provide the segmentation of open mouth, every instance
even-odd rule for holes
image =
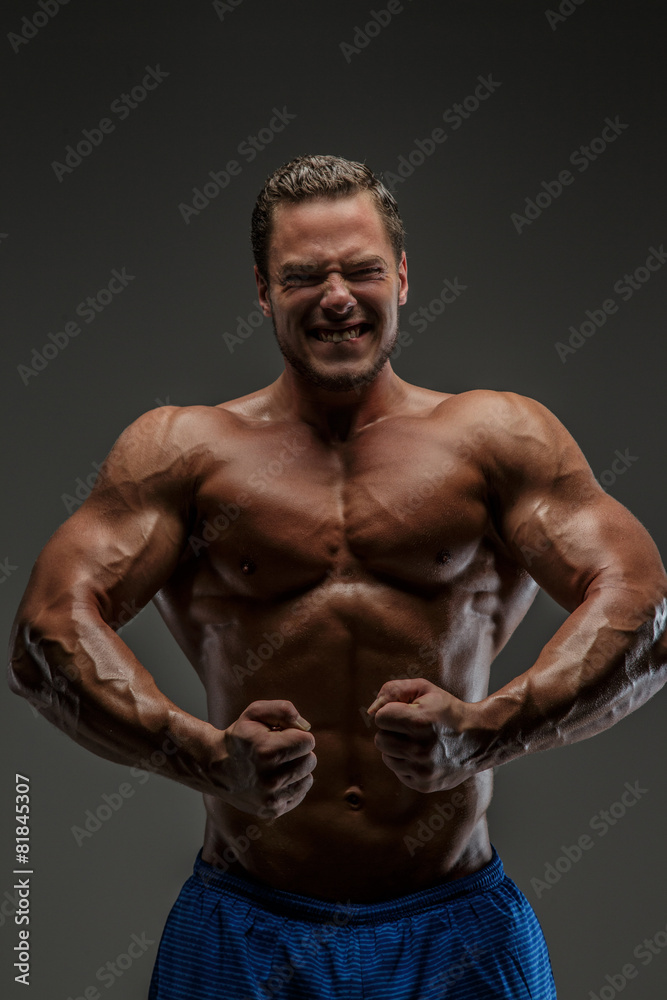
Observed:
[[[322,342],[335,343],[359,340],[372,326],[367,323],[361,323],[355,326],[337,330],[320,328],[310,331],[310,335]]]

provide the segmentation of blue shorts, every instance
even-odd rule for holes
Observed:
[[[148,1000],[382,1000],[555,1000],[556,992],[544,935],[530,904],[512,880],[507,877],[495,848],[491,862],[474,874],[384,902],[369,904],[334,903],[277,890],[260,881],[220,871],[197,856],[193,874],[186,882],[168,918],[160,943]]]

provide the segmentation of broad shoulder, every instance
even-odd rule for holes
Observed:
[[[227,412],[215,406],[200,405],[182,406],[166,405],[144,412],[129,424],[115,442],[114,449],[129,457],[136,455],[145,460],[159,460],[161,455],[186,454],[204,441],[211,435],[219,434],[221,424],[233,422]]]
[[[128,487],[139,482],[161,488],[168,484],[182,485],[197,478],[203,463],[209,460],[217,442],[229,439],[240,430],[241,417],[216,406],[196,405],[179,407],[168,405],[158,407],[142,414],[126,427],[115,442],[101,469],[98,486]]]
[[[493,427],[499,433],[505,433],[520,424],[536,425],[558,422],[552,413],[538,401],[511,391],[503,391],[477,388],[456,393],[448,393],[410,385],[407,409],[442,422],[461,425],[461,430],[483,426],[490,432]]]
[[[510,483],[547,481],[552,483],[559,479],[575,476],[594,483],[592,472],[579,446],[562,422],[545,406],[535,399],[509,391],[475,389],[452,396],[438,406],[438,418],[444,422],[449,421],[460,426],[461,439],[484,467],[493,481]]]
[[[448,409],[452,414],[455,410],[468,423],[483,423],[493,426],[499,431],[511,428],[518,422],[532,424],[555,421],[555,416],[542,404],[536,400],[511,391],[484,389],[473,389],[447,396],[440,404],[440,414],[445,420],[448,412],[442,404],[448,404]]]

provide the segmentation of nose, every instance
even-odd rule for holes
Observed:
[[[345,316],[356,304],[356,300],[351,293],[347,284],[340,273],[329,273],[327,277],[321,297],[320,302],[322,309],[334,313],[339,316]]]

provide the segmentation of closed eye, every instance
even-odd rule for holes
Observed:
[[[303,273],[299,274],[295,273],[293,274],[289,274],[284,277],[281,282],[283,284],[288,284],[318,283],[323,279],[319,275],[311,273]]]
[[[281,280],[281,285],[314,285],[322,283],[325,279],[325,275],[314,272],[306,271],[302,272],[292,272],[285,275]],[[379,277],[383,277],[385,273],[385,269],[380,266],[370,266],[365,268],[361,268],[351,272],[346,275],[347,280],[354,281],[359,281],[372,280]]]
[[[369,267],[352,272],[351,276],[353,278],[359,278],[372,277],[376,275],[384,274],[382,267]]]

